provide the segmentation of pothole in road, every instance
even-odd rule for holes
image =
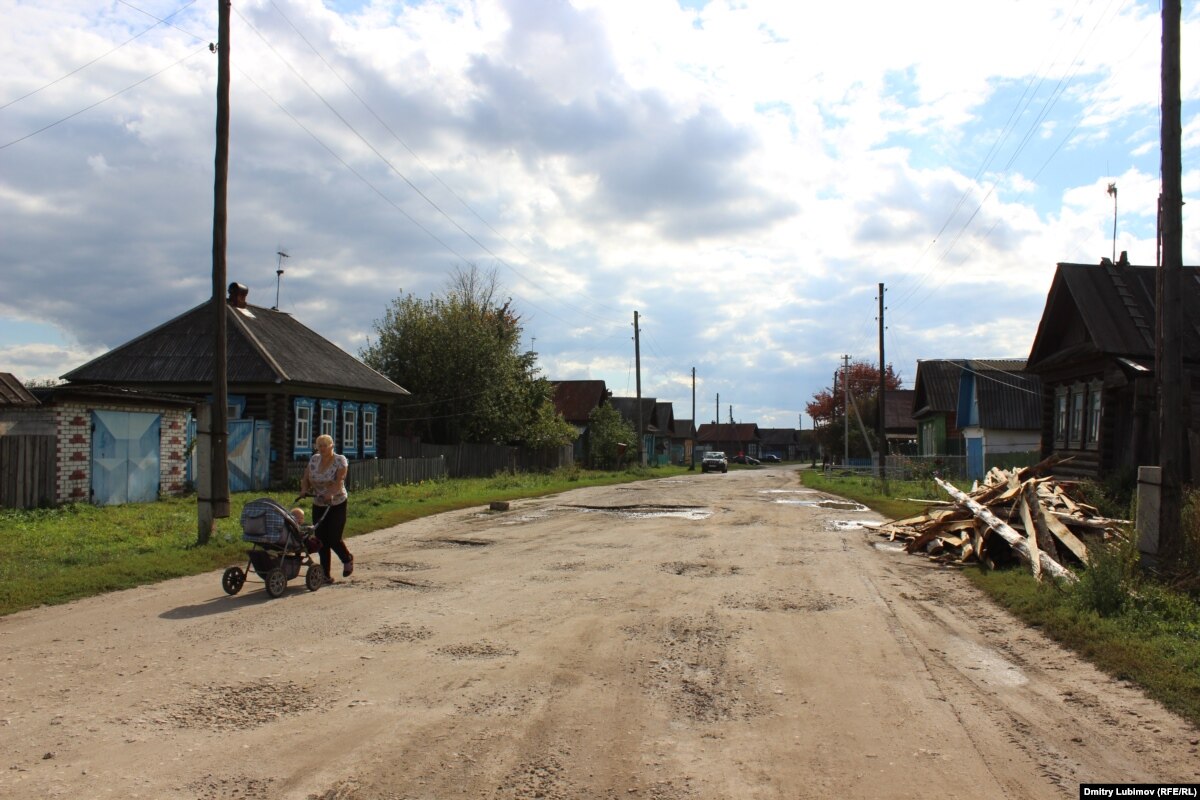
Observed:
[[[472,548],[489,546],[494,543],[493,540],[481,539],[449,538],[440,538],[442,539],[425,540],[421,541],[422,546],[435,548],[440,547],[465,547]]]
[[[259,681],[239,685],[208,686],[197,689],[193,701],[167,711],[162,717],[180,728],[189,729],[197,728],[224,731],[242,729],[269,723],[288,715],[312,710],[320,706],[321,701],[318,696],[289,681]]]
[[[668,562],[660,565],[662,570],[676,575],[702,577],[710,577],[734,575],[740,573],[740,568],[736,566],[724,566],[703,562]]]
[[[810,489],[765,489],[763,490],[759,490],[758,494],[766,494],[770,495],[781,494],[816,494],[820,490]]]
[[[378,590],[408,590],[422,592],[437,591],[443,587],[430,582],[385,576],[383,577],[374,577],[362,583],[363,588]]]
[[[691,520],[702,520],[712,516],[713,512],[711,508],[690,506],[653,505],[604,506],[587,506],[575,505],[567,507],[576,509],[586,513],[608,513],[627,519],[676,518]]]
[[[446,646],[438,648],[437,652],[457,660],[472,659],[485,659],[516,656],[518,652],[511,648],[484,640],[477,642]]]
[[[413,642],[429,638],[434,634],[430,629],[423,627],[416,627],[403,623],[395,626],[384,626],[364,636],[362,640],[372,644],[384,644],[396,642]]]
[[[405,562],[391,561],[379,561],[377,565],[391,570],[403,572],[412,571],[418,571],[432,569],[432,565],[421,562],[403,561]]]

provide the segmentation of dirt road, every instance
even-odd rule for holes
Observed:
[[[353,539],[358,566],[354,577],[310,594],[297,579],[282,599],[270,601],[258,582],[227,598],[216,573],[0,618],[0,797],[388,800],[555,798],[1074,798],[1080,782],[1198,781],[1197,732],[1124,683],[1106,677],[988,605],[958,573],[884,548],[852,522],[877,518],[869,512],[824,504],[785,468],[667,479],[517,502],[509,512],[462,511]]]

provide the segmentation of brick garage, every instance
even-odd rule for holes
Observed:
[[[75,386],[67,385],[34,391],[41,406],[25,411],[31,424],[36,419],[40,428],[54,436],[54,499],[57,504],[84,502],[108,503],[142,501],[184,494],[188,489],[186,481],[187,427],[194,408],[194,400],[171,395],[156,394],[102,386]],[[112,479],[98,473],[97,464],[106,461],[96,451],[97,426],[105,436],[105,421],[131,419],[146,424],[142,439],[148,442],[142,461],[143,473],[137,480],[141,490],[139,496],[126,498],[121,492],[111,492]]]

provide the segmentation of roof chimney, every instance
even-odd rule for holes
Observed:
[[[248,293],[248,288],[240,283],[233,282],[229,284],[227,301],[229,305],[242,309],[246,308],[246,301]]]
[[[1130,264],[1127,251],[1121,251],[1117,266],[1122,267],[1126,267],[1130,266]]]

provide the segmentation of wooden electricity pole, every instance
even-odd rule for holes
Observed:
[[[849,439],[849,404],[848,371],[849,355],[843,355],[843,363],[842,378],[844,398],[844,452],[843,467],[848,467]]]
[[[639,467],[644,466],[643,451],[643,429],[643,423],[640,363],[640,331],[638,322],[639,318],[638,312],[634,311],[635,368],[636,376],[636,403],[637,443],[638,463]]]
[[[884,283],[880,282],[878,286],[878,299],[879,383],[877,424],[879,475],[882,485],[883,494],[887,495],[886,466],[886,456],[887,452],[886,435],[885,396],[886,389],[885,370],[884,335],[885,326],[884,321]]]
[[[1161,361],[1156,367],[1158,386],[1158,429],[1161,488],[1158,527],[1158,553],[1168,563],[1181,555],[1181,474],[1184,435],[1183,419],[1181,316],[1182,233],[1180,51],[1181,0],[1164,0],[1162,7],[1162,61],[1161,72],[1162,94],[1161,150],[1162,166],[1162,230],[1161,301],[1158,309]]]
[[[218,0],[218,41],[217,102],[212,259],[212,308],[214,327],[213,396],[210,420],[210,481],[208,497],[199,497],[198,544],[206,544],[211,536],[213,519],[229,517],[230,511],[227,456],[227,333],[225,301],[228,158],[229,154],[230,26],[230,0]]]
[[[695,441],[694,436],[697,429],[696,408],[696,370],[693,366],[692,371],[692,421],[693,429],[692,433],[693,439],[690,462],[689,467],[689,471],[694,470],[696,457],[695,452]]]

